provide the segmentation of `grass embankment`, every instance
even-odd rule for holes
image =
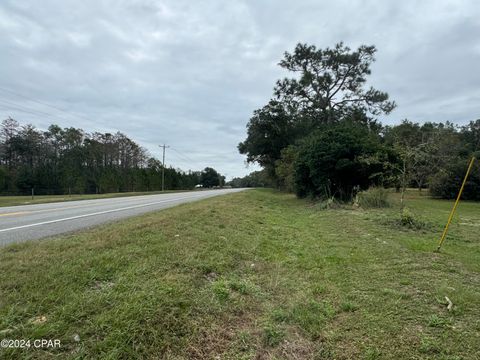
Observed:
[[[35,195],[32,200],[32,196],[0,196],[0,207],[23,205],[38,204],[45,203],[84,200],[110,198],[133,196],[150,195],[166,193],[183,192],[189,190],[167,190],[163,192],[159,191],[143,192],[128,192],[116,193],[94,194],[83,194],[61,195]]]
[[[32,339],[36,338],[61,339],[62,347],[56,350],[3,350],[1,358],[70,358],[263,359],[471,359],[480,358],[480,245],[480,203],[462,203],[444,248],[440,254],[432,253],[452,203],[410,195],[406,202],[413,211],[428,220],[427,229],[420,231],[405,230],[392,223],[400,211],[396,207],[385,210],[321,210],[292,196],[265,190],[251,190],[182,206],[52,240],[10,246],[0,250],[0,338]],[[453,312],[446,309],[445,295],[454,302]]]

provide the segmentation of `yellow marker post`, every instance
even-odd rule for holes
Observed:
[[[455,202],[453,207],[451,211],[446,225],[443,232],[437,248],[436,251],[439,251],[446,237],[448,230],[450,224],[452,220],[459,202],[466,182],[472,168],[475,160],[475,156],[472,156],[463,181]]]

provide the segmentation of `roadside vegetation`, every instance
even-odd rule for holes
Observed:
[[[320,49],[313,45],[299,43],[292,52],[286,52],[278,64],[287,75],[275,83],[272,98],[262,108],[255,110],[247,126],[247,138],[238,145],[239,152],[247,156],[247,161],[262,166],[262,173],[256,173],[241,179],[235,179],[234,184],[265,184],[295,193],[300,197],[347,200],[354,198],[358,192],[373,186],[400,189],[403,194],[407,187],[415,187],[420,190],[428,188],[433,195],[450,200],[456,196],[470,159],[480,148],[480,119],[460,127],[448,121],[444,123],[428,122],[421,124],[406,119],[396,125],[382,126],[383,118],[391,113],[396,106],[387,93],[369,86],[368,82],[377,49],[373,46],[363,45],[354,50],[340,42],[333,47]],[[477,164],[472,171],[463,194],[463,199],[480,200],[480,168]]]
[[[32,243],[13,245],[0,249],[0,338],[61,338],[62,348],[46,350],[0,350],[2,359],[30,358],[193,359],[474,359],[480,357],[480,246],[480,203],[462,202],[442,253],[433,252],[451,206],[451,201],[432,199],[417,191],[406,191],[406,206],[414,218],[427,220],[429,225],[420,231],[401,224],[399,193],[389,192],[390,206],[381,208],[345,206],[322,211],[315,202],[271,190],[250,190],[145,215],[87,231]],[[449,312],[445,295],[454,303]]]

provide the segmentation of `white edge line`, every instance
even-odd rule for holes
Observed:
[[[109,213],[121,211],[143,207],[145,207],[161,203],[165,203],[170,202],[187,199],[195,199],[201,197],[205,197],[205,195],[201,195],[201,196],[177,198],[175,199],[165,200],[144,204],[142,204],[126,207],[98,212],[86,214],[76,216],[53,220],[37,223],[25,225],[4,229],[0,229],[0,232],[4,232],[21,229],[37,226],[45,225],[60,222],[72,220]]]

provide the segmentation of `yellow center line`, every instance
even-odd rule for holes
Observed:
[[[20,212],[6,213],[0,214],[0,216],[5,216],[20,215],[29,213],[29,211],[25,211],[27,212]]]
[[[33,213],[46,212],[60,210],[64,209],[68,209],[84,207],[89,206],[87,205],[83,205],[79,206],[73,206],[58,208],[49,209],[35,210],[19,212],[6,213],[0,214],[0,218],[2,216],[21,215],[29,214]]]

